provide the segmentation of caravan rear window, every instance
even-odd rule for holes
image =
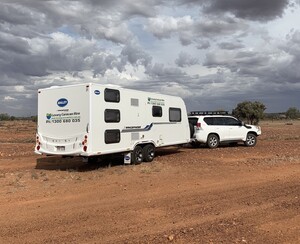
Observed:
[[[104,92],[104,98],[106,102],[112,102],[116,103],[120,102],[120,91],[118,90],[106,88]]]
[[[112,130],[106,130],[105,133],[105,142],[106,144],[119,143],[120,141],[120,130],[114,129]]]
[[[180,122],[181,120],[181,109],[179,108],[169,108],[169,121],[172,122]]]
[[[116,123],[120,122],[120,110],[114,109],[106,109],[104,113],[105,121],[105,122],[110,123]]]

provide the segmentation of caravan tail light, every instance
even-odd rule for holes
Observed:
[[[82,141],[83,149],[86,153],[87,150],[87,141],[88,137],[86,134],[84,137],[84,140]]]
[[[87,135],[85,135],[83,142],[82,140],[82,145],[85,145],[87,142]]]
[[[36,139],[36,146],[37,144],[36,148],[38,152],[40,150],[40,146],[41,144],[39,140],[39,136],[37,136]]]
[[[201,123],[197,122],[196,127],[197,129],[201,128]]]

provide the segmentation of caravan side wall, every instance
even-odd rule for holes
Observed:
[[[91,85],[91,112],[90,135],[88,141],[88,153],[93,154],[104,154],[127,151],[131,151],[138,144],[152,143],[155,147],[159,147],[186,143],[189,142],[189,128],[186,108],[182,99],[177,97],[120,88],[110,88],[97,85]]]

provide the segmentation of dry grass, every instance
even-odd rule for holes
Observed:
[[[0,126],[0,134],[5,135],[7,135],[0,138],[0,143],[35,143],[36,125],[36,123],[31,121],[23,120],[25,121],[1,121]]]

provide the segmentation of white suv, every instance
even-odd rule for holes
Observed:
[[[222,142],[231,143],[243,142],[247,146],[255,146],[257,141],[257,136],[261,135],[261,128],[258,126],[248,125],[234,117],[228,115],[228,112],[204,111],[195,111],[190,113],[188,117],[190,126],[191,136],[191,144],[196,147],[202,144],[206,144],[210,148],[214,148],[218,147],[219,143],[224,143]]]

